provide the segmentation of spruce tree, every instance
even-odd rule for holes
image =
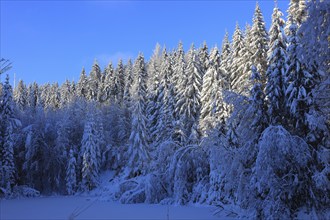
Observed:
[[[122,59],[120,59],[117,65],[117,67],[115,71],[115,85],[117,89],[118,90],[116,99],[118,104],[121,105],[123,101],[124,92],[125,86],[125,75],[123,63]]]
[[[84,131],[81,143],[82,163],[82,183],[83,187],[87,190],[91,190],[96,187],[99,183],[99,176],[100,166],[99,168],[100,158],[97,156],[100,155],[99,151],[100,151],[97,139],[97,134],[95,122],[91,112],[87,115],[87,120],[85,123]]]
[[[81,72],[79,80],[77,84],[76,93],[78,97],[88,98],[87,97],[88,91],[88,82],[85,70],[85,68],[83,68]]]
[[[148,91],[148,95],[153,96],[156,92],[158,90],[159,80],[160,69],[161,61],[161,46],[157,43],[154,50],[152,55],[149,61],[147,66],[148,78],[147,83]]]
[[[191,133],[194,124],[198,122],[199,115],[200,111],[200,93],[202,82],[200,67],[200,62],[197,55],[193,44],[188,52],[187,61],[187,65],[181,80],[180,85],[178,92],[178,97],[177,101],[176,110],[179,114],[179,119],[184,124],[183,130],[186,137],[189,137]]]
[[[216,46],[211,52],[209,63],[209,67],[206,73],[203,78],[203,84],[201,94],[201,113],[199,123],[200,128],[204,134],[219,125],[224,127],[225,116],[224,118],[225,112],[225,105],[222,95],[222,93],[226,86],[225,76],[222,69],[220,67],[220,55]]]
[[[141,174],[145,174],[150,160],[148,142],[148,134],[146,128],[146,90],[147,92],[146,84],[147,76],[145,66],[144,58],[142,54],[139,54],[134,64],[133,73],[135,77],[134,79],[134,83],[132,87],[132,112],[131,133],[129,139],[128,159],[127,170],[127,176],[132,177],[137,176]]]
[[[175,52],[175,57],[173,57],[174,63],[173,70],[174,68],[173,78],[175,93],[176,98],[175,96],[176,104],[180,97],[179,90],[180,90],[185,86],[184,83],[184,79],[186,78],[185,73],[186,66],[185,53],[184,51],[182,42],[179,42],[179,44],[177,49]],[[177,119],[178,119],[180,114],[178,106],[176,106],[174,114],[176,120]]]
[[[157,124],[159,119],[160,109],[161,103],[158,102],[160,94],[160,77],[161,63],[160,59],[161,55],[160,54],[160,50],[161,48],[159,44],[156,44],[156,46],[154,50],[154,52],[149,62],[148,67],[148,82],[147,80],[148,88],[147,100],[148,99],[146,110],[147,116],[148,117],[147,124],[147,128],[149,133],[150,131],[149,139],[150,137],[149,143],[154,144],[158,141],[156,141],[156,136],[158,135],[157,130]]]
[[[125,80],[124,97],[124,103],[126,108],[129,108],[131,100],[132,94],[131,88],[133,83],[133,70],[132,63],[131,59],[129,59],[125,67]]]
[[[227,31],[226,32],[224,38],[222,42],[221,52],[220,59],[221,62],[220,66],[222,70],[226,73],[226,76],[225,80],[229,83],[230,81],[230,75],[228,74],[230,69],[230,56],[232,52],[231,51],[231,46],[229,40],[229,35]],[[226,87],[226,89],[229,89],[229,87]],[[225,86],[229,86],[229,84],[228,84]]]
[[[175,106],[174,99],[174,87],[172,81],[173,75],[173,71],[171,59],[167,53],[165,47],[162,56],[162,60],[160,76],[159,94],[157,102],[159,106],[157,121],[156,126],[155,124],[156,129],[155,134],[156,132],[156,139],[159,144],[164,141],[172,140],[172,136],[174,127],[174,119],[173,114]]]
[[[249,75],[248,77],[249,72],[246,67],[249,63],[250,56],[247,60],[246,54],[250,51],[248,51],[248,47],[243,36],[243,34],[238,24],[237,23],[236,28],[233,37],[232,49],[231,60],[231,65],[229,70],[230,78],[230,89],[235,92],[241,95],[248,95],[249,83]]]
[[[5,83],[3,87],[2,97],[1,104],[1,112],[0,117],[1,115],[0,136],[0,156],[1,170],[0,172],[2,177],[1,182],[1,187],[6,188],[10,192],[12,187],[15,182],[15,174],[14,151],[14,134],[13,132],[14,128],[20,125],[20,121],[14,117],[14,103],[12,97],[12,89],[9,83],[9,76],[7,75]]]
[[[35,111],[35,109],[38,103],[39,97],[39,93],[40,93],[38,84],[35,81],[34,83],[29,85],[28,88],[28,105],[32,111]]]
[[[77,167],[76,161],[76,157],[75,159],[74,153],[72,149],[70,149],[69,154],[68,161],[66,169],[66,179],[65,177],[66,183],[66,190],[69,195],[73,195],[75,193],[77,185],[76,170],[76,165]]]
[[[251,123],[250,124],[251,128],[254,130],[255,134],[260,135],[261,133],[265,128],[267,124],[267,118],[265,104],[265,96],[264,92],[262,88],[263,87],[262,82],[261,76],[258,71],[254,64],[251,68],[252,73],[251,78],[252,84],[253,86],[251,90],[250,105],[249,109],[247,111],[251,113],[252,113],[253,119]]]
[[[286,64],[287,66],[285,76],[286,94],[286,104],[288,112],[290,113],[293,127],[300,135],[305,135],[307,123],[305,118],[308,111],[309,107],[312,102],[311,97],[311,90],[315,84],[314,79],[312,74],[308,72],[306,65],[302,63],[302,55],[300,54],[301,48],[299,37],[297,34],[297,25],[293,23],[290,28],[290,34],[288,40],[287,55]]]
[[[101,79],[102,75],[101,70],[97,61],[95,60],[91,71],[89,75],[88,82],[88,88],[87,99],[90,100],[97,100],[98,88],[101,82]]]
[[[60,90],[60,107],[62,107],[62,108],[69,104],[71,102],[72,98],[71,88],[71,84],[69,80],[67,80],[61,85]]]
[[[266,93],[268,105],[268,113],[271,123],[274,124],[281,123],[283,118],[285,110],[285,91],[284,82],[286,63],[285,65],[286,55],[286,40],[283,31],[284,24],[284,20],[281,18],[283,15],[279,8],[275,7],[273,11],[272,20],[272,24],[270,30],[270,41],[269,43],[270,47],[268,53],[268,61],[269,65],[266,74],[267,80],[266,89]]]
[[[114,102],[116,98],[116,91],[115,78],[115,74],[112,63],[111,61],[105,69],[104,72],[105,77],[104,84],[104,93],[108,102]]]
[[[178,47],[175,51],[172,58],[173,66],[173,76],[172,83],[173,81],[174,90],[175,98],[174,96],[175,103],[174,116],[175,120],[174,139],[177,144],[182,145],[186,141],[187,137],[186,138],[186,133],[184,130],[184,123],[182,120],[180,111],[181,107],[180,108],[179,100],[184,98],[183,95],[184,94],[181,90],[187,85],[185,85],[186,73],[186,66],[185,53],[184,51],[182,42],[180,40]]]
[[[204,42],[202,47],[199,49],[198,54],[199,59],[201,64],[201,70],[202,78],[206,72],[208,68],[209,58],[208,47],[206,43],[207,42]]]
[[[60,106],[60,99],[61,101],[60,93],[60,89],[58,84],[57,82],[51,85],[49,96],[50,94],[50,104],[49,102],[50,109],[55,110],[59,108]]]
[[[24,111],[27,106],[28,99],[27,94],[27,90],[26,86],[23,81],[24,80],[20,80],[18,84],[14,90],[14,92],[13,97],[19,110]]]
[[[253,23],[251,31],[251,43],[250,48],[252,53],[251,62],[251,63],[257,67],[257,69],[261,76],[262,84],[265,85],[266,79],[265,75],[267,68],[267,63],[268,41],[268,33],[267,33],[264,21],[263,16],[258,3],[257,3],[253,19]]]

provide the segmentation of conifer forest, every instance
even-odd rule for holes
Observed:
[[[210,47],[205,43],[200,47],[192,44],[187,52],[180,41],[175,49],[156,45],[152,56],[148,61],[141,52],[135,59],[125,62],[121,60],[115,66],[111,62],[102,70],[96,59],[89,74],[82,68],[79,80],[62,83],[28,84],[20,80],[13,89],[6,72],[10,66],[6,59],[1,59],[1,74],[4,80],[0,85],[0,197],[13,198],[21,193],[37,193],[43,195],[74,195],[91,192],[101,187],[100,176],[103,172],[112,171],[115,176],[107,183],[116,190],[101,192],[122,203],[189,204],[193,203],[213,205],[218,209],[230,205],[244,211],[244,217],[255,219],[291,219],[300,208],[305,207],[321,219],[326,219],[325,210],[330,208],[330,0],[291,0],[288,6],[286,18],[278,7],[274,6],[270,28],[266,29],[261,8],[256,4],[251,25],[240,26],[237,22],[233,36],[224,35],[221,47]]]

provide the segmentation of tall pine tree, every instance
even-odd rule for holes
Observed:
[[[133,177],[141,174],[145,174],[148,168],[148,165],[150,161],[148,141],[148,134],[146,128],[146,90],[147,92],[146,84],[147,76],[143,54],[139,54],[134,64],[134,68],[133,72],[135,77],[134,82],[132,89],[132,122],[131,127],[132,125],[131,133],[129,138],[128,161],[126,174],[130,177]]]
[[[203,84],[201,94],[201,113],[199,123],[200,128],[204,134],[208,131],[212,129],[221,124],[224,126],[225,116],[225,105],[222,94],[226,86],[225,75],[220,67],[220,55],[217,47],[212,49],[210,56],[209,68],[203,78]]]
[[[270,47],[268,53],[268,68],[266,73],[267,81],[266,88],[266,92],[268,107],[268,113],[271,123],[274,124],[281,123],[284,116],[285,108],[285,90],[284,81],[286,66],[285,62],[286,58],[286,41],[284,33],[283,34],[284,20],[281,18],[283,14],[278,7],[275,7],[273,11],[272,20],[272,24],[270,30],[270,41],[269,43]]]
[[[259,73],[260,73],[263,86],[265,85],[266,79],[265,75],[267,68],[267,63],[268,41],[268,33],[267,33],[262,13],[258,3],[257,3],[253,19],[253,23],[251,31],[251,41],[250,48],[252,53],[251,62],[252,64],[256,66]]]
[[[200,93],[202,82],[200,67],[200,62],[197,55],[193,44],[188,52],[187,61],[187,65],[181,80],[180,85],[178,92],[178,97],[177,101],[176,110],[179,114],[179,119],[183,124],[183,130],[186,137],[189,137],[192,131],[194,125],[198,125],[197,124],[200,112]]]
[[[83,187],[87,190],[91,190],[96,187],[99,183],[99,176],[100,166],[99,168],[100,158],[97,156],[100,155],[99,151],[100,151],[96,127],[91,111],[87,116],[87,120],[85,123],[84,131],[81,143],[82,165],[82,183]]]

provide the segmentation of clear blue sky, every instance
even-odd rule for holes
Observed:
[[[62,83],[66,79],[77,81],[83,65],[89,73],[94,60],[97,59],[102,69],[111,59],[116,65],[117,61],[121,56],[125,61],[129,57],[135,58],[140,50],[148,60],[157,42],[171,49],[175,48],[181,39],[187,51],[191,43],[200,46],[205,40],[210,48],[216,44],[220,46],[226,28],[232,36],[236,21],[243,27],[247,22],[251,24],[256,1],[140,1],[136,2],[124,1],[9,1],[0,0],[1,7],[0,16],[0,57],[10,59],[13,63],[13,68],[9,72],[11,79],[16,72],[16,79],[23,79],[27,84],[35,81],[39,83],[56,82]],[[259,1],[268,29],[270,24],[272,11],[274,4],[273,0]],[[280,9],[284,12],[287,8],[289,1],[285,0],[278,3]]]

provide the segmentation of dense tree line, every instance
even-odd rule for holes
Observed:
[[[72,194],[82,191],[90,191],[99,185],[100,171],[115,170],[120,190],[113,196],[122,202],[177,203],[199,202],[218,205],[235,204],[248,211],[250,217],[272,218],[291,217],[300,208],[306,206],[310,209],[319,211],[330,204],[330,143],[329,134],[330,118],[329,21],[330,1],[312,0],[290,0],[287,21],[278,7],[274,8],[270,30],[266,30],[261,10],[257,4],[254,14],[252,26],[247,25],[244,30],[237,24],[231,42],[226,32],[220,52],[216,46],[209,51],[206,43],[197,50],[193,44],[186,53],[181,42],[175,50],[170,51],[157,45],[150,61],[145,61],[143,54],[139,54],[134,63],[130,60],[125,64],[120,60],[115,68],[111,63],[102,71],[96,60],[89,75],[83,68],[78,82],[65,81],[61,86],[56,83],[41,85],[35,83],[27,85],[21,80],[13,91],[10,85],[8,76],[1,86],[0,167],[0,187],[9,197],[15,185],[27,185],[47,194],[53,193]]]

